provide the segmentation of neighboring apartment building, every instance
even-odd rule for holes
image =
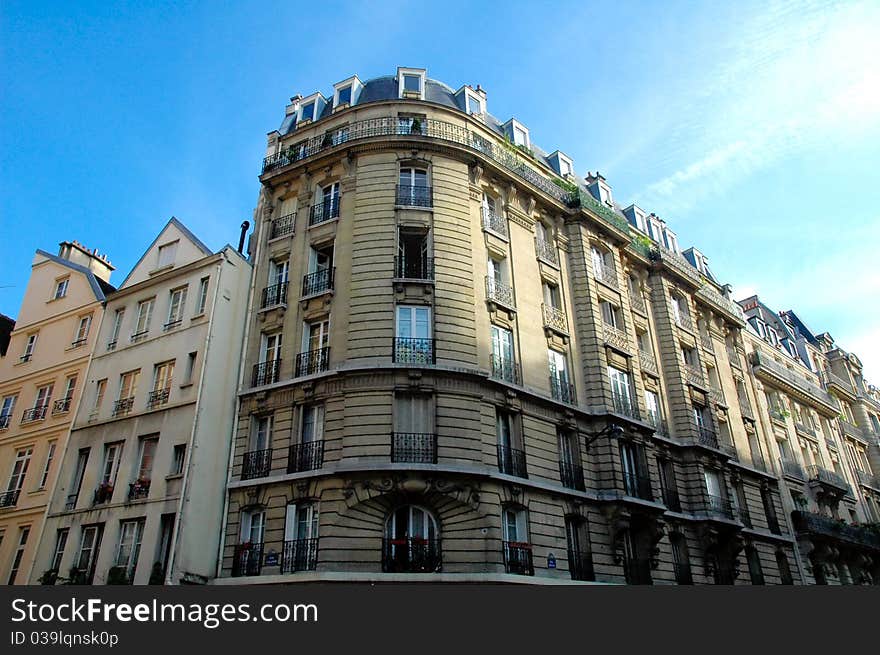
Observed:
[[[754,373],[752,384],[758,403],[761,424],[781,476],[786,514],[791,516],[798,535],[799,554],[809,584],[856,584],[880,582],[880,502],[880,479],[873,471],[880,471],[880,428],[877,395],[862,378],[859,359],[836,348],[829,334],[814,335],[793,311],[775,313],[754,296],[741,301],[748,320],[749,361]]]
[[[229,245],[214,254],[177,219],[171,219],[116,292],[108,296],[106,319],[95,342],[95,354],[82,385],[85,395],[76,415],[30,581],[68,580],[79,583],[201,583],[213,575],[221,522],[235,394],[251,265]]]
[[[31,276],[4,356],[0,357],[0,483],[0,564],[0,584],[24,584],[28,579],[51,491],[54,485],[74,412],[83,387],[88,363],[102,318],[106,294],[114,290],[109,281],[113,267],[106,258],[74,241],[61,243],[58,256],[38,249],[33,259]]]
[[[762,444],[745,355],[745,319],[697,250],[680,251],[675,235],[660,218],[635,206],[620,209],[606,180],[597,173],[579,181],[569,156],[539,150],[521,121],[494,119],[481,87],[454,89],[428,78],[425,70],[400,68],[395,75],[362,82],[356,75],[335,85],[332,95],[294,96],[280,130],[270,133],[251,249],[253,281],[218,583],[287,582],[318,579],[750,584],[803,582],[776,475]]]

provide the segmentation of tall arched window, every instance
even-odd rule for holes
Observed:
[[[441,544],[436,520],[430,512],[423,508],[415,505],[403,505],[392,512],[386,522],[383,544],[383,571],[390,572],[427,573],[440,571],[442,558]]]

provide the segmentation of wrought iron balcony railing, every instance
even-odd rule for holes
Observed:
[[[866,471],[858,469],[856,472],[858,479],[861,484],[870,488],[876,491],[880,491],[880,476],[874,475]]]
[[[640,349],[639,352],[639,362],[641,369],[657,375],[659,374],[657,363],[653,355]]]
[[[309,220],[309,225],[312,226],[320,224],[339,217],[340,215],[340,196],[330,196],[322,201],[314,204],[310,207]]]
[[[133,407],[135,399],[133,395],[126,398],[121,398],[115,401],[112,412],[112,416],[115,417],[127,415]]]
[[[148,498],[151,485],[151,480],[143,479],[130,484],[129,483],[128,497],[128,501],[131,501]]]
[[[66,413],[70,411],[72,401],[72,397],[66,397],[57,400],[54,402],[52,412],[53,415],[62,414]]]
[[[757,373],[763,372],[794,387],[801,392],[819,400],[828,406],[836,408],[837,404],[827,392],[818,385],[775,361],[771,358],[755,350],[751,355],[751,361]]]
[[[391,442],[391,461],[395,463],[406,463],[437,464],[437,435],[433,433],[415,433],[393,432]]]
[[[491,377],[505,381],[517,385],[522,384],[521,367],[515,360],[505,357],[500,357],[493,353],[490,355]]]
[[[807,480],[806,479],[802,466],[797,461],[784,458],[780,458],[779,462],[782,473],[790,477],[803,481]]]
[[[650,479],[646,476],[631,472],[624,471],[622,474],[624,493],[628,496],[650,501],[653,500],[653,496]]]
[[[570,575],[572,580],[583,581],[595,581],[595,573],[591,553],[587,551],[573,551],[568,549],[568,563]]]
[[[568,334],[567,319],[563,310],[548,304],[542,304],[542,313],[544,326],[564,334]]]
[[[505,217],[491,211],[486,207],[482,207],[482,224],[484,229],[494,233],[505,238],[509,236],[507,219]]]
[[[150,392],[148,396],[147,405],[147,409],[154,409],[159,407],[168,403],[170,395],[170,387],[168,388],[157,389]]]
[[[807,478],[809,483],[819,483],[826,486],[830,486],[840,490],[847,494],[851,494],[852,492],[850,485],[841,475],[835,472],[814,464],[807,467]]]
[[[262,292],[261,309],[282,305],[286,305],[289,283],[286,281],[265,287]]]
[[[260,575],[262,567],[264,546],[264,543],[245,543],[235,545],[232,568],[232,577],[253,576]]]
[[[525,451],[516,449],[505,445],[497,444],[497,458],[499,471],[505,474],[523,478],[528,478]]]
[[[436,363],[435,340],[431,338],[394,337],[393,342],[393,347],[392,358],[395,363],[414,364],[424,366],[434,365]]]
[[[703,348],[709,352],[714,353],[714,345],[711,336],[706,334],[700,333],[700,342]]]
[[[625,352],[631,352],[631,343],[629,337],[625,331],[604,322],[603,321],[602,326],[603,338],[605,343]]]
[[[319,295],[333,290],[335,279],[335,267],[323,269],[304,275],[302,283],[302,289],[301,294],[303,298]]]
[[[80,347],[86,344],[89,338],[85,337],[83,338],[77,339],[71,342],[71,346],[70,346],[72,349]]]
[[[272,456],[273,448],[259,450],[246,452],[243,456],[241,475],[242,480],[265,477],[270,474],[272,466]]]
[[[389,538],[385,537],[383,541],[382,564],[383,572],[392,573],[432,573],[440,571],[442,566],[442,545],[440,539],[428,539],[415,537]]]
[[[832,539],[845,541],[876,550],[880,550],[880,534],[868,527],[849,524],[841,520],[810,512],[796,510],[791,513],[795,530],[801,533],[808,533]]]
[[[14,507],[17,503],[20,495],[20,489],[14,489],[12,490],[8,490],[4,492],[0,492],[0,508]]]
[[[515,542],[503,541],[503,551],[505,567],[506,572],[512,574],[532,576],[534,573],[531,544],[520,542]]]
[[[582,466],[566,460],[562,459],[559,462],[560,479],[563,486],[567,488],[581,491],[585,490],[584,472]]]
[[[271,226],[269,239],[279,239],[293,234],[295,227],[295,213],[291,213],[273,220]]]
[[[329,371],[329,346],[297,354],[296,358],[294,376],[298,377]]]
[[[695,421],[693,424],[697,437],[697,441],[702,445],[716,449],[720,449],[717,434],[714,427],[699,423]]]
[[[257,387],[278,382],[280,378],[280,372],[282,361],[281,357],[255,364],[253,368],[252,381],[252,387]]]
[[[640,411],[635,400],[627,394],[612,391],[612,407],[614,412],[625,415],[641,421]]]
[[[552,375],[549,377],[551,393],[551,397],[555,400],[570,404],[577,404],[577,399],[575,387],[566,379],[556,375]]]
[[[78,493],[75,493],[67,495],[65,503],[65,511],[69,511],[75,509],[78,499]]]
[[[396,188],[396,204],[399,206],[418,207],[429,208],[433,206],[432,187],[421,185],[403,184],[405,185],[398,184]]]
[[[114,485],[108,482],[103,483],[99,484],[94,493],[93,498],[93,505],[97,505],[111,502],[114,489]]]
[[[554,266],[558,266],[558,257],[555,245],[541,238],[535,238],[536,257]]]
[[[675,321],[678,326],[690,332],[694,332],[694,325],[690,315],[682,311],[681,311],[675,315]]]
[[[293,573],[299,571],[310,571],[316,569],[318,540],[317,538],[309,538],[305,539],[289,540],[284,541],[280,565],[282,574]]]
[[[21,423],[27,423],[45,419],[49,405],[45,404],[27,409],[23,412]]]
[[[730,499],[720,496],[712,494],[707,494],[707,511],[709,515],[731,520],[736,520],[736,511],[734,506]]]
[[[486,275],[486,280],[487,300],[509,309],[514,309],[516,308],[513,288],[499,282],[492,277]]]
[[[648,423],[653,426],[656,433],[665,436],[669,436],[670,434],[667,422],[659,416],[659,414],[649,411],[644,419]]]
[[[616,268],[603,264],[594,263],[593,269],[596,279],[613,288],[619,290],[619,285]]]
[[[324,448],[325,444],[324,440],[315,440],[308,442],[294,444],[289,447],[287,472],[292,473],[315,470],[322,468],[324,456]]]
[[[429,257],[415,257],[411,258],[399,257],[394,257],[394,264],[395,278],[405,280],[432,281],[435,279],[434,274],[434,259]]]

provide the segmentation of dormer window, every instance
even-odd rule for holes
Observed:
[[[353,105],[357,102],[363,86],[363,85],[356,75],[334,84],[333,109],[335,110]]]
[[[774,346],[779,346],[779,339],[777,331],[771,327],[767,327],[767,336],[770,342]]]
[[[301,113],[300,122],[313,121],[314,117],[315,104],[313,101],[302,106]]]
[[[158,250],[158,259],[157,268],[162,268],[173,265],[175,261],[176,253],[178,242],[174,242],[160,246]]]
[[[675,252],[679,252],[677,240],[676,235],[667,229],[663,233],[665,244],[664,244],[670,251]]]
[[[483,104],[483,99],[477,94],[469,90],[466,90],[465,95],[466,109],[467,113],[472,114],[482,115],[485,111]]]
[[[560,158],[560,172],[563,176],[567,176],[572,174],[572,170],[571,163],[564,159]]]
[[[416,75],[404,75],[403,86],[405,91],[417,92],[420,93],[421,91],[421,78]]]
[[[513,140],[515,145],[528,147],[529,139],[527,131],[519,127],[514,127],[513,132],[514,137]]]
[[[426,71],[423,69],[418,69],[398,68],[398,75],[399,97],[403,98],[424,99],[424,92]]]
[[[338,91],[336,106],[343,105],[350,105],[352,97],[352,86],[348,86],[343,88]]]

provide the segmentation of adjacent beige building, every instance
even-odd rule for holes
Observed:
[[[107,297],[106,319],[97,335],[93,359],[82,381],[83,395],[60,467],[60,476],[51,502],[31,581],[70,581],[80,583],[202,583],[213,576],[220,532],[230,436],[235,408],[231,402],[236,390],[250,275],[249,262],[230,245],[213,253],[177,219],[171,219],[118,289]]]
[[[114,290],[109,281],[113,267],[106,258],[76,242],[62,242],[57,256],[38,249],[33,260],[31,274],[8,347],[0,360],[0,516],[0,584],[24,584],[28,580],[51,492],[55,484],[73,416],[85,383],[85,374],[102,319],[106,295]]]

